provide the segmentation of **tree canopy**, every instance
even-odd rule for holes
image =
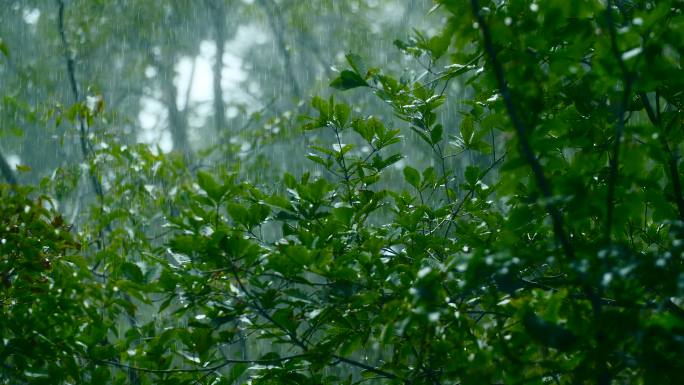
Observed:
[[[0,10],[0,78],[4,87],[0,109],[0,171],[7,184],[0,184],[0,384],[426,384],[681,384],[684,379],[684,195],[682,191],[684,1],[602,0],[268,1],[17,0]]]

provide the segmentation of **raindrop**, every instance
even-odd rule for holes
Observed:
[[[622,60],[626,61],[638,55],[642,52],[642,48],[641,47],[637,47],[624,52],[621,56]]]

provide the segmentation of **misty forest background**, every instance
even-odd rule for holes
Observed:
[[[681,157],[684,139],[684,0],[604,0],[4,0],[0,12],[0,384],[684,384],[684,204]]]

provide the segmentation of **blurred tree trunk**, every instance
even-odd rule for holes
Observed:
[[[167,55],[162,63],[159,63],[159,70],[161,77],[161,89],[163,94],[162,99],[167,108],[169,130],[172,137],[174,150],[180,152],[186,156],[190,154],[190,149],[188,140],[186,115],[179,109],[177,100],[178,98],[178,89],[174,83],[175,71],[174,67],[175,61],[173,58],[174,55]]]
[[[270,28],[279,50],[283,59],[285,71],[285,75],[288,79],[291,86],[291,90],[292,96],[299,100],[302,100],[302,92],[293,66],[291,53],[285,40],[285,28],[284,21],[282,17],[283,10],[272,0],[257,0],[258,4],[265,11],[269,24]]]
[[[214,122],[216,133],[219,134],[226,128],[225,107],[223,96],[223,92],[221,84],[222,80],[222,70],[224,67],[223,59],[226,41],[226,22],[225,5],[223,0],[210,0],[209,4],[213,15],[213,19],[216,48],[216,55],[214,64],[213,89]]]

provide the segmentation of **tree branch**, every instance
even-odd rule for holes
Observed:
[[[537,185],[545,199],[545,206],[551,217],[553,226],[554,232],[560,243],[564,253],[568,259],[574,259],[574,251],[565,232],[562,216],[553,201],[552,191],[550,185],[545,176],[540,163],[536,157],[527,138],[528,131],[526,126],[519,116],[513,103],[511,93],[505,78],[502,66],[498,59],[496,50],[492,40],[491,33],[481,12],[478,0],[471,0],[472,9],[482,31],[484,43],[484,47],[494,71],[499,90],[507,110],[509,117],[517,135],[522,154],[532,170]]]
[[[233,264],[232,269],[233,275],[239,287],[251,301],[248,305],[254,309],[254,310],[279,329],[289,337],[293,344],[302,349],[304,355],[308,354],[309,347],[296,336],[296,334],[290,331],[270,316],[266,310],[258,303],[258,299],[244,285],[238,274],[236,267]],[[338,355],[334,354],[331,357],[348,364],[368,371],[386,378],[393,379],[399,379],[403,380],[401,377],[373,366]]]
[[[472,186],[447,218],[451,219],[449,222],[445,231],[445,235],[448,235],[453,223],[453,220],[457,217],[464,205],[470,198],[475,192],[475,189],[478,183],[492,170],[499,164],[504,160],[507,155],[507,150],[502,156],[492,162],[488,167],[488,168],[482,171],[477,179],[476,183]],[[441,222],[429,233],[432,233],[441,226],[443,222]]]
[[[471,0],[472,8],[482,31],[485,49],[490,59],[500,91],[510,119],[516,132],[523,155],[532,169],[538,186],[546,201],[546,208],[551,217],[555,235],[559,239],[565,255],[570,260],[575,259],[574,251],[564,230],[563,219],[560,212],[556,207],[552,199],[552,190],[543,172],[541,165],[533,152],[527,137],[527,128],[518,115],[512,99],[511,93],[504,76],[503,68],[497,57],[490,31],[480,10],[478,0]],[[602,305],[601,296],[591,286],[584,284],[582,289],[586,296],[590,300],[596,324],[600,325],[602,314]],[[600,361],[598,373],[597,384],[604,385],[610,383],[610,376],[604,360]],[[604,336],[600,327],[595,336],[599,348],[595,352],[600,360]],[[622,128],[619,124],[620,135]],[[619,145],[619,139],[615,142]]]
[[[611,48],[623,76],[624,86],[622,97],[616,115],[616,122],[612,155],[610,159],[607,199],[606,203],[607,207],[607,212],[605,228],[605,239],[609,243],[611,239],[613,221],[615,186],[617,182],[619,159],[622,138],[625,122],[625,111],[628,105],[631,91],[631,77],[625,63],[622,59],[617,43],[617,39],[613,21],[612,6],[612,0],[607,0],[606,16],[611,44]]]
[[[67,73],[71,91],[75,103],[80,103],[80,98],[75,73],[75,64],[66,35],[64,24],[64,18],[65,6],[63,0],[57,0],[58,6],[58,27],[59,33],[63,47],[64,55],[67,67]],[[80,144],[83,160],[88,162],[91,156],[90,149],[90,144],[87,137],[88,134],[85,120],[80,111],[80,106],[77,117],[79,128]],[[104,199],[102,186],[93,169],[89,166],[89,174],[92,187],[98,197],[102,201],[103,197]]]

